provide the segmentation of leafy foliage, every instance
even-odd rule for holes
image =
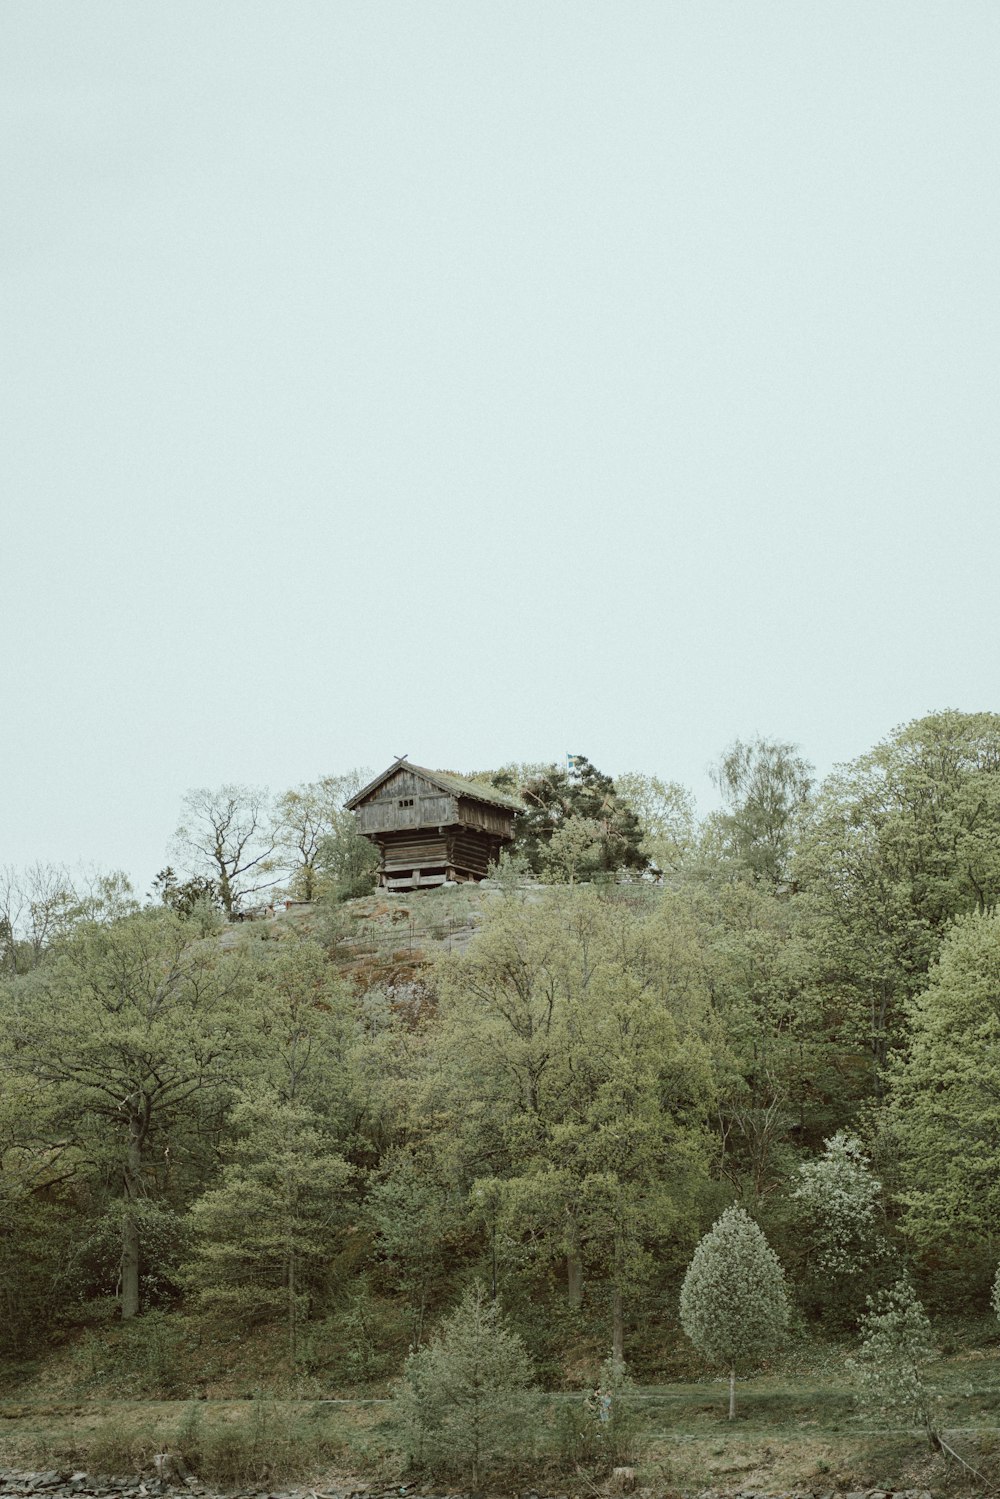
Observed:
[[[1000,1150],[1000,912],[973,913],[957,920],[942,945],[939,964],[931,971],[927,988],[909,1007],[910,1037],[908,1049],[891,1070],[890,1119],[901,1150],[906,1231],[917,1244],[928,1248],[946,1241],[994,1240],[1000,1228],[1000,1187],[995,1166]]]
[[[791,1194],[800,1236],[798,1245],[804,1264],[805,1290],[816,1313],[832,1320],[850,1319],[857,1309],[880,1253],[881,1187],[858,1140],[843,1131],[826,1140],[822,1157],[799,1166],[798,1184]]]
[[[854,1364],[859,1384],[859,1403],[867,1415],[886,1424],[918,1424],[933,1439],[932,1401],[924,1377],[925,1365],[937,1355],[931,1337],[930,1325],[909,1279],[905,1277],[874,1300],[870,1299],[862,1327],[863,1342]]]
[[[352,1169],[325,1137],[320,1121],[310,1109],[262,1093],[237,1105],[230,1119],[235,1136],[231,1160],[224,1169],[222,1183],[199,1197],[190,1211],[197,1252],[189,1270],[191,1283],[200,1290],[202,1304],[242,1325],[283,1316],[291,1355],[295,1357],[299,1325],[308,1315],[311,1300],[321,1285],[343,1222],[342,1202]]]
[[[783,1338],[788,1319],[788,1305],[783,1270],[762,1232],[743,1209],[730,1206],[698,1245],[680,1291],[680,1318],[685,1333],[707,1360],[730,1371],[730,1419],[735,1414],[734,1385],[736,1372],[758,1362]]]
[[[812,767],[800,756],[795,745],[759,738],[747,743],[738,740],[725,752],[713,773],[727,809],[719,819],[719,828],[729,854],[756,879],[777,884],[787,878],[790,858],[798,826],[806,809],[812,784]]]
[[[524,855],[535,874],[541,874],[549,867],[564,868],[569,849],[575,850],[575,867],[604,872],[645,868],[648,860],[642,849],[643,830],[635,811],[616,789],[614,779],[596,769],[584,755],[570,756],[571,769],[553,764],[519,782],[512,771],[493,772],[489,778],[501,789],[518,792],[526,807],[515,819],[515,850]],[[561,832],[565,835],[556,844],[556,853],[552,853],[553,838]],[[571,821],[577,824],[570,834],[565,831]]]

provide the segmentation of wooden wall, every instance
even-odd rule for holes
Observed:
[[[446,876],[477,879],[485,878],[489,864],[497,859],[502,845],[513,837],[513,810],[467,797],[447,794],[405,765],[395,772],[368,801],[354,809],[358,831],[378,844],[381,856],[380,881],[385,887],[406,888],[409,875],[419,871],[419,882],[441,882]]]

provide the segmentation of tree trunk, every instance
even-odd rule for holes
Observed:
[[[582,1304],[583,1274],[583,1266],[578,1252],[575,1248],[567,1254],[566,1263],[568,1304],[574,1309],[579,1309]]]
[[[566,1208],[567,1225],[566,1248],[566,1271],[568,1304],[573,1309],[579,1309],[582,1303],[583,1269],[580,1253],[579,1234],[579,1227],[571,1209]]]
[[[729,1375],[729,1409],[728,1418],[731,1422],[735,1417],[735,1368],[731,1368]]]
[[[124,1175],[125,1199],[121,1264],[121,1312],[123,1320],[133,1318],[139,1313],[140,1233],[135,1207],[142,1190],[141,1169],[140,1121],[133,1118]]]
[[[288,1331],[289,1339],[289,1349],[293,1367],[297,1354],[297,1301],[296,1261],[294,1252],[289,1252],[287,1264]]]
[[[624,1331],[622,1295],[620,1285],[616,1283],[613,1290],[612,1307],[613,1332],[612,1345],[612,1357],[617,1362],[624,1362]]]

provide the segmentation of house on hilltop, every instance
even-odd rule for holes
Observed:
[[[400,890],[440,885],[448,881],[478,881],[486,876],[489,864],[496,861],[503,846],[512,840],[514,817],[521,803],[488,784],[414,765],[403,756],[344,805],[355,813],[358,832],[378,846],[380,854],[379,882],[382,888]]]

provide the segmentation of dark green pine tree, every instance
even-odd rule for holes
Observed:
[[[542,873],[547,865],[552,836],[574,818],[596,825],[596,851],[590,867],[597,872],[612,872],[623,868],[641,870],[649,863],[641,848],[643,829],[635,811],[617,792],[613,778],[598,770],[584,755],[572,755],[567,768],[553,764],[516,787],[511,787],[509,774],[501,772],[492,779],[506,789],[517,789],[526,806],[515,820],[515,851],[525,856],[534,874]]]

